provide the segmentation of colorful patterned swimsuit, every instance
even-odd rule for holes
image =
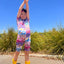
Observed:
[[[26,51],[30,51],[30,47],[31,39],[30,33],[29,20],[27,18],[24,20],[20,19],[22,18],[17,18],[18,33],[16,43],[16,51],[18,51],[19,52],[22,48],[23,43],[24,45],[24,50]]]

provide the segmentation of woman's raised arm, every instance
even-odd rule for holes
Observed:
[[[17,15],[17,17],[20,17],[21,13],[21,11],[25,3],[25,1],[23,1],[23,2],[19,8]]]
[[[26,0],[26,4],[27,16],[28,21],[29,19],[29,8],[28,1],[30,0]]]

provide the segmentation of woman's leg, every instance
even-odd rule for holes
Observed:
[[[14,54],[14,60],[17,61],[18,56],[20,52],[16,51]]]
[[[18,57],[19,53],[17,50],[14,54],[14,58],[12,58],[12,64],[16,64],[17,62]]]
[[[29,61],[29,51],[25,51],[25,61]]]
[[[14,60],[17,61],[18,56],[22,48],[22,43],[23,45],[21,35],[18,34],[17,36],[16,45],[16,52],[14,54]],[[20,42],[20,40],[21,40],[21,41]]]
[[[25,64],[30,64],[29,53],[29,51],[25,51]]]
[[[29,53],[30,49],[31,37],[30,35],[26,37],[24,46],[25,54],[25,64],[30,64]],[[28,35],[28,34],[27,33],[27,35]]]

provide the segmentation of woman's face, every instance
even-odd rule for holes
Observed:
[[[21,19],[26,19],[27,15],[23,10],[21,13]]]

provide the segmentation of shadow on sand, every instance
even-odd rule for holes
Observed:
[[[20,64],[22,63],[18,63],[16,64]]]

